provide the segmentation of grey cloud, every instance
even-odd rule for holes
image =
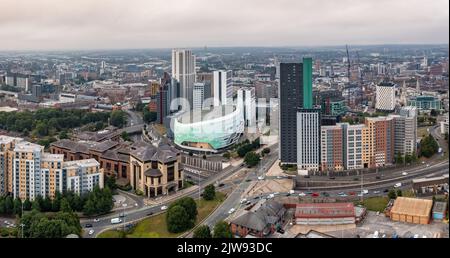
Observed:
[[[0,16],[0,50],[23,49],[132,48],[214,46],[246,46],[311,45],[403,43],[448,43],[449,31],[449,0],[424,1],[420,0],[266,0],[78,0],[1,0],[2,12]]]

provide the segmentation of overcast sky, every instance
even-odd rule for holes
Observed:
[[[51,49],[156,48],[218,46],[305,46],[354,44],[448,43],[449,33],[449,0],[443,0],[240,0],[0,0],[0,50]]]

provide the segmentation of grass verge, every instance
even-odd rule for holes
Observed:
[[[125,236],[128,238],[175,238],[184,233],[185,232],[177,233],[172,233],[167,230],[166,221],[166,212],[147,218],[137,223],[135,227]],[[210,201],[206,201],[202,199],[196,200],[198,213],[197,218],[196,224],[197,224],[207,217],[213,210],[225,200],[225,194],[220,192],[216,192],[216,198]],[[109,230],[100,234],[97,238],[118,238],[122,237],[123,233],[119,230]]]

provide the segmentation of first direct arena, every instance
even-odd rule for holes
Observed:
[[[210,110],[196,110],[188,112],[177,118],[175,120],[173,125],[174,139],[175,144],[184,149],[203,152],[211,152],[216,153],[232,145],[237,142],[244,131],[244,119],[242,111],[238,107],[231,105],[223,105]]]

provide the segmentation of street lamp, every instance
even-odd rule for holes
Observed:
[[[127,206],[127,204],[125,203],[122,204],[123,210],[123,214],[122,212],[123,218],[123,230],[125,233],[125,222],[126,218],[125,213],[125,209]]]

